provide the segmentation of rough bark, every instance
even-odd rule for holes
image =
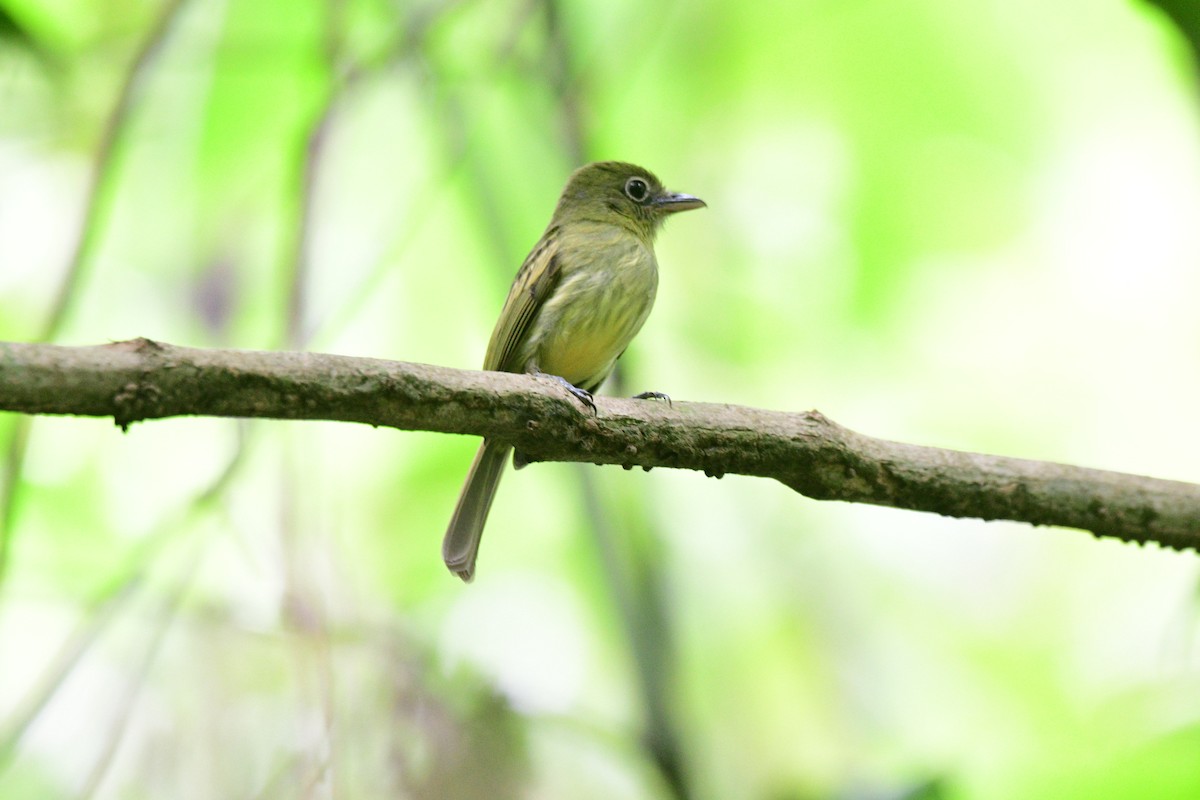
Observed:
[[[773,478],[811,498],[877,504],[954,516],[1012,520],[1081,529],[1129,541],[1152,541],[1180,549],[1200,545],[1200,486],[1081,467],[904,444],[869,437],[844,428],[815,411],[788,413],[728,405],[596,397],[596,413],[586,410],[555,381],[542,377],[462,370],[419,364],[313,353],[200,350],[140,339],[88,348],[0,342],[0,410],[32,414],[62,414],[111,417],[122,429],[138,421],[184,415],[345,421],[397,428],[489,436],[508,440],[533,459],[692,469],[717,477],[730,473]]]

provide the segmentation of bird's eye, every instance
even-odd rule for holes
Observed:
[[[642,202],[647,199],[649,192],[649,187],[647,183],[644,179],[637,177],[632,177],[627,180],[624,190],[628,197],[636,202]]]

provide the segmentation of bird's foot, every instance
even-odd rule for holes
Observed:
[[[564,378],[560,376],[547,373],[540,373],[558,382],[580,401],[585,406],[591,410],[593,414],[597,413],[593,393],[574,385]]]
[[[674,407],[670,396],[665,393],[654,391],[646,391],[633,396],[633,399],[650,399],[665,400],[668,404],[669,407]]]

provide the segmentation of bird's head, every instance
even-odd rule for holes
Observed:
[[[673,213],[703,207],[705,202],[692,195],[668,191],[654,174],[645,168],[624,162],[607,161],[588,164],[576,170],[571,176],[559,200],[552,224],[574,221],[606,222],[631,227],[650,240],[665,219]]]

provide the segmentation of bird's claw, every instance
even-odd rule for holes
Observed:
[[[665,400],[668,404],[668,406],[673,408],[673,404],[670,396],[666,393],[654,391],[646,391],[633,396],[633,399],[650,399]]]
[[[577,398],[595,414],[598,414],[593,394],[588,391],[572,385],[568,382],[564,380],[568,387],[570,392]]]
[[[591,410],[593,414],[598,413],[594,399],[593,393],[574,385],[561,376],[542,373],[558,382],[582,403]]]

